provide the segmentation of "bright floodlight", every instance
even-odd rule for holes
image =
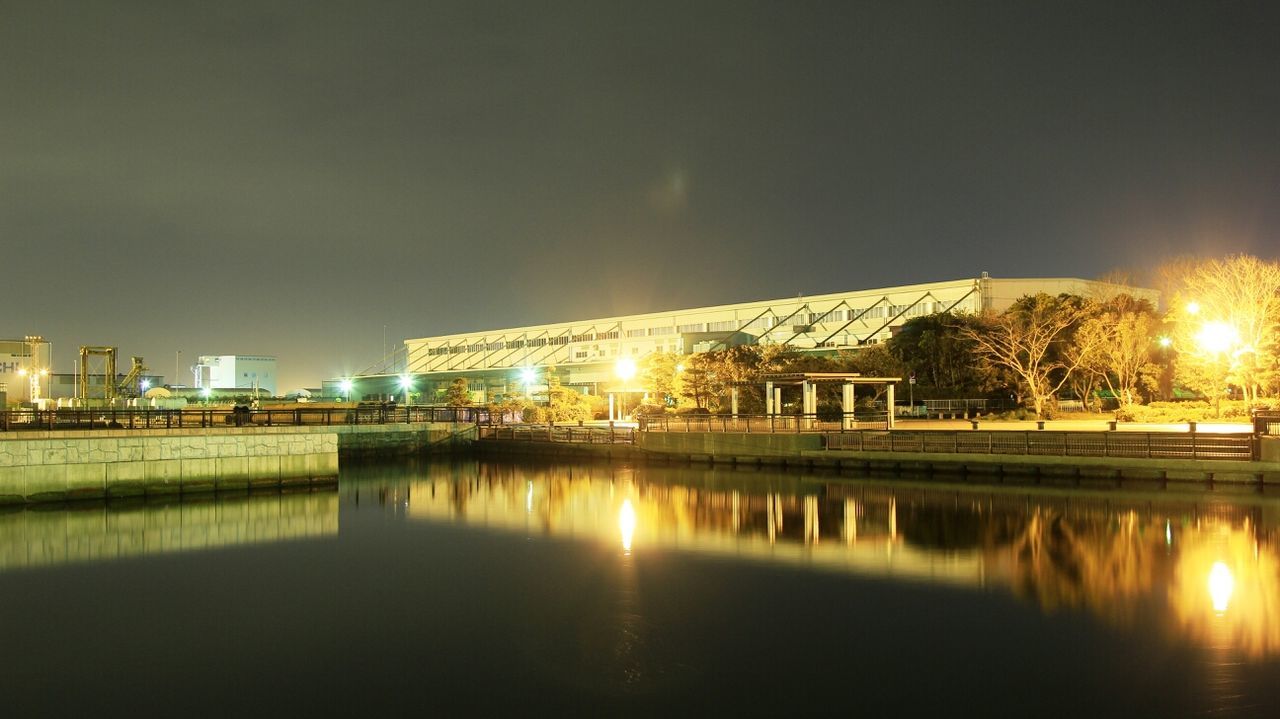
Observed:
[[[28,372],[26,368],[20,368],[18,371],[18,375],[23,377],[27,376]]]
[[[151,384],[150,380],[145,379],[141,381],[141,387],[144,391],[150,388]]]
[[[1164,348],[1167,348],[1171,346],[1172,342],[1171,338],[1167,336],[1161,336],[1158,341],[1160,346]]]
[[[411,388],[413,384],[413,380],[411,376],[406,375],[402,375],[399,379],[399,384],[401,388],[406,390]]]
[[[1186,312],[1191,315],[1197,315],[1200,311],[1200,307],[1199,303],[1195,301],[1187,302],[1186,308]]]
[[[1198,345],[1204,350],[1213,354],[1220,354],[1228,351],[1239,342],[1239,334],[1235,327],[1227,323],[1219,321],[1205,323],[1195,338]]]
[[[617,360],[615,367],[615,373],[618,378],[625,382],[630,380],[636,375],[636,365],[634,361],[629,358],[624,357]]]
[[[46,376],[49,374],[49,370],[47,368],[43,368],[39,371],[41,376]]]
[[[349,379],[343,379],[340,383],[340,387],[341,391],[345,393],[349,393],[353,386],[353,382]]]
[[[526,384],[532,384],[536,378],[536,372],[531,368],[524,368],[521,372],[521,379]]]
[[[206,387],[201,390],[203,397],[207,399],[211,396],[211,388]]]

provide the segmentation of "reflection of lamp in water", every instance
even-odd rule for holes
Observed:
[[[1208,588],[1214,609],[1218,614],[1226,611],[1234,590],[1234,578],[1229,568],[1222,562],[1214,562],[1208,577]]]
[[[625,552],[630,552],[632,544],[632,540],[636,524],[636,515],[630,499],[625,499],[619,512],[618,519],[618,524],[621,536],[622,546]]]
[[[529,481],[527,485],[526,502],[526,513],[532,513],[533,495],[533,482]]]

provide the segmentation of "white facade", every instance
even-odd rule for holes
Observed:
[[[613,363],[624,356],[636,360],[654,351],[685,353],[712,349],[734,343],[779,344],[803,351],[849,348],[878,343],[891,336],[893,329],[911,318],[946,311],[976,313],[985,310],[1000,311],[1024,295],[1072,293],[1088,297],[1106,297],[1121,291],[1157,302],[1157,291],[1071,278],[995,279],[985,277],[761,301],[449,335],[406,340],[408,373],[424,375],[552,366],[568,371],[574,383],[601,381],[609,377]]]
[[[272,396],[276,395],[277,382],[276,357],[256,355],[222,355],[220,356],[200,356],[194,370],[195,387],[199,388],[222,389],[250,389],[257,388],[262,394]]]
[[[31,342],[25,339],[0,340],[0,386],[4,387],[8,401],[29,401],[32,397],[32,378],[38,383],[37,397],[49,395],[50,345],[42,340]]]

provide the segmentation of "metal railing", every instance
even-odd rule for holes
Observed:
[[[391,405],[354,406],[339,408],[318,408],[260,409],[221,407],[217,408],[149,409],[69,408],[44,410],[30,409],[0,411],[0,431],[31,431],[109,429],[159,429],[240,426],[320,426],[386,424],[425,422],[456,422],[485,424],[490,420],[487,408],[477,407],[396,406]]]
[[[1280,410],[1255,410],[1252,415],[1255,434],[1261,436],[1280,436]]]
[[[631,427],[593,427],[513,424],[514,425],[483,425],[479,427],[479,440],[500,440],[534,442],[551,442],[597,444],[635,444],[635,433]]]
[[[890,452],[992,454],[1089,457],[1231,460],[1250,460],[1254,458],[1254,442],[1251,434],[1216,434],[1157,432],[1065,432],[1003,430],[991,431],[958,431],[936,430],[906,431],[894,430],[827,434],[824,442],[827,449]]]
[[[850,432],[862,430],[888,430],[888,418],[885,412],[860,412],[833,419],[825,415],[715,415],[701,414],[645,416],[640,418],[638,424],[640,431],[651,432],[720,432],[763,433],[840,432]]]

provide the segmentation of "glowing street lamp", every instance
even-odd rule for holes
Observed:
[[[1186,304],[1185,309],[1188,314],[1194,316],[1199,314],[1201,308],[1199,303],[1195,301],[1191,301]]]
[[[1195,340],[1202,350],[1214,355],[1226,353],[1240,343],[1239,331],[1233,326],[1223,321],[1212,321],[1204,324],[1196,335]]]
[[[339,389],[345,394],[345,401],[350,402],[350,394],[353,387],[353,381],[347,377],[340,381]]]
[[[399,379],[399,385],[403,392],[404,398],[404,403],[407,407],[409,403],[409,392],[413,385],[413,378],[408,375],[401,375]]]
[[[635,362],[629,358],[624,357],[617,360],[614,370],[617,377],[624,382],[629,382],[636,374],[637,368]]]
[[[208,404],[211,397],[211,388],[206,387],[201,390],[201,394],[206,405]]]
[[[1172,344],[1172,339],[1168,336],[1162,336],[1157,340],[1160,347],[1165,349],[1169,348]]]
[[[140,383],[140,389],[144,394],[151,386],[151,382],[147,379],[143,379]]]

